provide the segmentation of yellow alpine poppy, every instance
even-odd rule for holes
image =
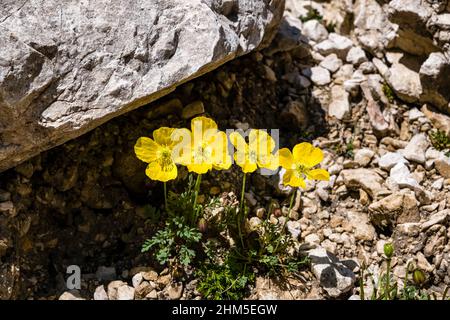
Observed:
[[[219,131],[217,125],[212,119],[202,116],[191,119],[191,132],[187,129],[178,129],[176,135],[183,137],[183,142],[184,148],[179,152],[180,156],[176,158],[176,162],[185,165],[190,172],[194,172],[198,174],[203,174],[214,168],[215,170],[229,169],[232,163],[228,150],[228,141],[225,132]]]
[[[176,143],[177,142],[172,140],[172,135],[175,129],[166,127],[161,127],[153,132],[153,139],[146,137],[140,137],[137,141],[134,147],[137,158],[149,164],[146,169],[146,174],[150,179],[165,182],[177,178],[177,168],[172,155],[172,151]]]
[[[277,157],[272,154],[275,147],[275,141],[266,131],[253,129],[249,132],[249,143],[247,144],[243,136],[237,132],[230,133],[230,140],[236,149],[234,156],[237,165],[241,167],[244,173],[250,173],[255,171],[258,167],[273,170],[279,167]]]
[[[323,160],[323,152],[309,143],[304,142],[294,146],[292,152],[286,148],[281,149],[278,151],[279,161],[280,164],[286,171],[283,177],[283,184],[288,186],[306,188],[305,179],[314,180],[323,180],[328,181],[330,177],[329,173],[323,169],[312,169]]]

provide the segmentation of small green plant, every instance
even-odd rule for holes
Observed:
[[[305,22],[311,20],[315,20],[322,21],[323,17],[319,12],[317,9],[310,7],[308,10],[307,15],[305,16],[301,16],[299,17],[302,22]]]
[[[199,278],[199,282],[196,289],[207,299],[218,300],[239,300],[244,298],[248,285],[254,282],[254,274],[245,270],[242,271],[237,268],[233,268],[233,265],[229,262],[219,265],[209,264],[202,268],[196,273]]]
[[[432,144],[435,149],[441,151],[448,149],[450,149],[450,136],[449,136],[443,131],[439,130],[435,130],[430,132],[429,137]]]
[[[398,290],[397,281],[391,274],[391,262],[394,252],[392,244],[388,243],[384,245],[384,250],[387,265],[386,272],[379,277],[378,283],[375,283],[373,276],[369,274],[371,280],[373,285],[373,291],[370,300],[429,300],[433,299],[437,301],[437,297],[435,293],[428,294],[423,288],[427,281],[425,273],[420,269],[412,267],[412,262],[408,263],[402,289]],[[365,300],[364,286],[365,270],[365,266],[363,265],[360,270],[359,280],[360,290],[360,296],[361,300]],[[442,300],[446,300],[449,287],[444,290],[442,297]]]
[[[170,262],[177,266],[181,265],[186,266],[190,265],[196,256],[196,252],[193,248],[201,239],[202,235],[198,229],[189,226],[186,222],[184,217],[170,217],[167,222],[164,229],[160,230],[150,239],[146,240],[142,248],[142,252],[146,252],[152,249],[155,251],[155,257],[160,264],[165,264]]]
[[[354,156],[354,144],[352,138],[348,143],[344,144],[340,143],[333,146],[334,151],[340,156],[343,156],[347,158],[353,158]]]
[[[327,23],[325,27],[326,27],[327,31],[330,33],[334,33],[336,29],[336,23],[332,22],[328,22],[330,23]]]
[[[255,266],[271,275],[276,276],[285,273],[285,274],[298,272],[299,268],[308,262],[307,258],[300,259],[288,254],[289,250],[293,248],[294,244],[291,235],[285,232],[285,226],[276,225],[266,220],[264,220],[261,225],[255,245],[248,252],[248,258]]]
[[[205,299],[222,300],[234,300],[241,299],[245,296],[249,284],[253,283],[255,279],[254,273],[249,271],[246,265],[237,260],[230,250],[225,249],[218,239],[209,239],[203,246],[206,258],[201,267],[196,270],[196,275],[199,279],[197,289]]]
[[[395,96],[393,91],[391,87],[386,83],[384,83],[382,87],[382,90],[389,102],[389,103],[393,103],[395,99]]]

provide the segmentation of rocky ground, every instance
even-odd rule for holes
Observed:
[[[298,194],[294,208],[288,218],[287,229],[298,243],[308,247],[311,260],[310,269],[302,271],[301,279],[275,279],[259,276],[247,296],[251,299],[319,299],[360,297],[359,272],[362,266],[376,279],[387,268],[382,248],[387,241],[394,244],[393,272],[402,287],[407,264],[412,261],[427,274],[425,289],[440,295],[450,283],[450,158],[445,146],[439,151],[430,136],[437,129],[450,134],[450,117],[424,102],[417,86],[407,79],[416,79],[399,63],[407,53],[378,45],[370,47],[380,36],[362,27],[361,12],[353,25],[342,2],[288,1],[284,21],[277,37],[269,48],[238,59],[200,78],[180,86],[175,92],[152,104],[117,118],[81,137],[44,153],[0,175],[0,297],[34,299],[200,299],[195,277],[183,282],[176,281],[169,270],[158,265],[149,254],[140,253],[142,242],[156,231],[159,219],[147,216],[147,204],[157,207],[161,204],[162,186],[149,180],[143,174],[145,165],[136,159],[132,150],[136,139],[163,125],[178,127],[188,126],[191,117],[203,113],[215,119],[221,128],[280,128],[280,144],[291,147],[300,141],[311,141],[325,151],[324,166],[332,174],[329,182],[309,183],[307,189]],[[259,223],[261,209],[274,201],[285,206],[289,198],[278,184],[278,175],[267,177],[255,174],[250,179],[246,197],[253,223]],[[206,195],[238,193],[240,184],[240,171],[235,167],[227,172],[211,172],[203,182],[200,190]],[[65,291],[66,267],[79,264],[82,271],[82,287],[80,291]],[[168,185],[174,190],[180,190],[188,173],[181,170],[179,182]],[[366,278],[364,291],[367,298],[373,290],[373,283]],[[368,12],[378,11],[379,3],[368,1]],[[408,99],[405,90],[420,98]]]

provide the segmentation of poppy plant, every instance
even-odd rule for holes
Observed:
[[[274,170],[278,168],[278,158],[273,155],[272,153],[275,148],[275,142],[271,136],[264,130],[260,130],[252,129],[249,134],[249,143],[247,144],[244,137],[237,132],[232,132],[229,137],[231,142],[236,150],[234,157],[236,164],[242,168],[243,176],[239,216],[238,226],[238,230],[241,241],[241,245],[243,246],[243,240],[240,226],[241,224],[241,220],[245,220],[244,205],[244,201],[246,178],[246,174],[253,172],[259,167]]]
[[[146,137],[140,137],[135,144],[134,149],[137,158],[144,162],[148,163],[145,173],[150,179],[160,181],[164,183],[165,203],[167,207],[166,182],[175,179],[177,176],[177,167],[172,154],[173,149],[176,145],[176,141],[172,140],[172,135],[175,129],[166,127],[161,127],[153,132],[153,139]]]

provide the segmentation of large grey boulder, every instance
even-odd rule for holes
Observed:
[[[53,0],[1,0],[0,12],[0,172],[13,166],[45,150],[78,136],[116,116],[148,103],[172,91],[182,83],[207,72],[236,57],[268,44],[276,31],[284,9],[284,0],[138,0],[134,1],[114,0],[85,1],[79,0],[57,1]]]

